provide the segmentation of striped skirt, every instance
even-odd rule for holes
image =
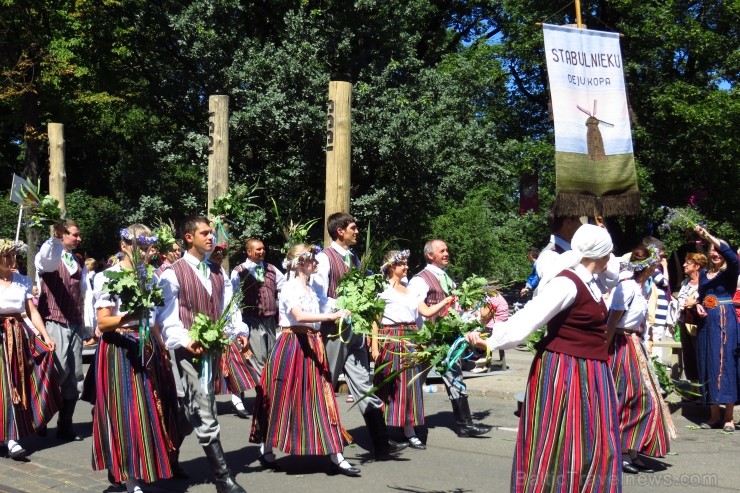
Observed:
[[[172,476],[170,456],[177,438],[175,385],[171,367],[160,348],[151,338],[145,349],[144,364],[139,353],[139,338],[136,332],[107,332],[101,338],[96,356],[96,402],[93,415],[93,450],[92,465],[94,470],[109,469],[116,481],[135,479],[150,482]]]
[[[424,411],[422,387],[422,378],[413,378],[421,373],[417,365],[402,372],[389,381],[385,382],[389,375],[405,367],[408,363],[407,355],[411,353],[404,342],[397,337],[412,334],[416,329],[416,325],[383,326],[379,328],[378,335],[380,337],[379,348],[381,364],[387,362],[391,362],[374,375],[374,385],[379,388],[376,394],[384,403],[384,413],[387,425],[401,427],[407,424],[415,425],[424,425]],[[395,340],[383,340],[383,336],[397,339]]]
[[[303,326],[286,330],[277,339],[276,344],[267,361],[258,386],[250,439],[254,443],[265,443],[286,453],[298,455],[324,455],[341,452],[345,444],[351,443],[351,436],[342,428],[324,346],[319,333],[308,331]]]
[[[563,354],[544,351],[535,356],[528,380],[526,396],[521,415],[513,464],[511,483],[511,492],[621,492],[622,471],[616,396],[612,375],[606,362],[578,358]]]
[[[664,457],[670,448],[670,439],[675,438],[676,432],[668,409],[660,393],[660,388],[638,336],[618,333],[615,336],[615,351],[610,360],[610,366],[614,379],[618,402],[619,425],[621,437],[621,447],[624,452],[631,450],[653,457]]]
[[[30,331],[20,319],[13,317],[4,317],[2,320],[0,353],[0,441],[17,440],[35,433],[37,429],[48,423],[61,406],[62,401],[57,374],[53,358],[54,354],[44,342]]]
[[[246,354],[241,353],[234,342],[231,342],[227,348],[224,355],[221,359],[223,377],[216,381],[216,386],[215,391],[217,395],[226,394],[239,394],[248,390],[255,388],[260,378],[259,374]]]

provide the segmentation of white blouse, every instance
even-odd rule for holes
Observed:
[[[611,310],[621,310],[625,312],[617,323],[617,328],[620,328],[631,331],[636,331],[642,326],[646,319],[648,311],[648,304],[644,285],[642,288],[633,278],[628,278],[619,282],[612,295]]]
[[[281,327],[302,326],[308,327],[317,331],[320,327],[320,322],[298,322],[291,312],[292,308],[300,308],[303,312],[321,314],[318,296],[310,287],[306,287],[299,278],[291,278],[283,287],[279,295],[278,305],[279,307],[279,324]]]
[[[563,276],[556,276],[549,283],[545,285],[540,294],[527,303],[523,308],[506,321],[497,323],[492,335],[485,341],[490,350],[513,348],[521,342],[530,334],[550,321],[553,317],[573,304],[577,295],[577,286],[571,279]],[[573,270],[581,282],[586,285],[595,301],[600,301],[603,296],[597,278],[580,263]]]
[[[421,300],[414,291],[410,290],[403,294],[389,285],[379,296],[380,299],[384,300],[386,304],[384,310],[382,321],[382,325],[412,324],[416,324],[418,316],[418,305]]]
[[[0,290],[0,314],[14,314],[18,313],[23,314],[26,310],[26,300],[32,297],[31,291],[32,285],[27,277],[14,271],[10,285]]]

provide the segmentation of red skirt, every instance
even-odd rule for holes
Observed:
[[[244,354],[240,352],[235,343],[231,342],[225,351],[224,357],[221,358],[222,372],[223,377],[216,381],[215,391],[217,395],[228,394],[239,394],[248,390],[255,388],[260,378],[259,374],[252,364],[249,358]]]
[[[145,349],[143,361],[140,354],[138,333],[132,332],[123,333],[109,332],[101,337],[96,355],[95,387],[96,395],[93,417],[93,450],[92,465],[94,470],[109,469],[117,482],[135,479],[150,482],[172,476],[170,454],[174,449],[177,438],[176,419],[177,405],[174,379],[169,361],[165,357],[158,344],[151,338]]]
[[[299,327],[286,330],[277,338],[276,344],[267,361],[257,391],[250,441],[254,443],[265,443],[286,453],[298,455],[325,455],[342,452],[344,445],[351,442],[351,437],[341,426],[337,405],[324,347],[320,334]]]
[[[618,412],[622,447],[622,451],[633,450],[652,457],[664,457],[670,449],[670,439],[677,435],[668,409],[660,393],[660,387],[653,373],[642,344],[637,336],[618,333],[615,336],[615,353],[610,359],[610,367],[614,377],[618,401]]]
[[[26,327],[20,317],[6,316],[2,318],[0,353],[0,441],[17,440],[35,433],[37,429],[48,423],[61,406],[62,401],[56,369],[54,365],[53,353],[45,343]]]
[[[578,358],[564,354],[542,351],[535,357],[530,373],[518,431],[511,481],[511,492],[579,492],[584,493],[621,492],[622,486],[621,454],[617,413],[617,402],[612,375],[606,362]]]
[[[374,377],[374,385],[378,387],[376,394],[384,403],[384,413],[387,425],[401,427],[410,424],[415,426],[424,424],[424,409],[422,387],[422,379],[417,377],[420,373],[420,369],[416,366],[407,369],[399,374],[390,381],[385,382],[389,375],[408,366],[408,356],[410,352],[404,340],[398,340],[398,336],[406,336],[416,331],[416,324],[410,325],[383,326],[379,328],[378,335],[381,339],[379,345],[381,363],[390,362],[390,364],[381,369]],[[391,340],[382,340],[383,336],[388,336]]]

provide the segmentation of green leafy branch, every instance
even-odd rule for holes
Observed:
[[[149,311],[154,307],[164,305],[163,291],[156,281],[154,274],[155,268],[144,261],[144,256],[139,248],[135,246],[130,257],[134,268],[130,269],[123,268],[119,271],[108,269],[103,273],[109,280],[103,287],[104,291],[119,298],[121,311],[132,313],[142,313],[143,317],[148,318]]]
[[[336,308],[349,310],[351,314],[351,326],[354,333],[366,335],[372,335],[372,327],[374,322],[378,321],[382,317],[386,302],[377,296],[384,290],[384,280],[382,275],[376,274],[368,276],[363,272],[353,267],[340,278],[336,291],[337,295]],[[341,335],[344,321],[340,320],[338,324]]]
[[[60,209],[58,200],[54,199],[50,195],[46,195],[40,198],[40,180],[35,190],[24,183],[20,186],[20,192],[21,204],[27,212],[27,220],[26,225],[31,228],[38,229],[42,229],[57,224],[63,220],[63,211]]]
[[[238,309],[242,299],[242,293],[238,290],[234,294],[221,315],[214,321],[207,315],[203,313],[196,314],[192,325],[187,334],[191,340],[198,342],[207,350],[222,350],[229,345],[230,340],[225,329],[231,322],[234,311]]]
[[[165,255],[173,250],[174,245],[177,241],[174,225],[171,220],[165,222],[160,219],[157,227],[152,233],[157,237],[157,241],[152,247],[161,255]]]

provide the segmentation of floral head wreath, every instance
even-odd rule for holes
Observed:
[[[381,265],[380,270],[383,274],[386,274],[387,270],[397,264],[401,262],[408,261],[410,254],[410,250],[403,250],[398,252],[394,255],[387,261]]]
[[[27,245],[23,242],[18,240],[0,239],[0,255],[4,255],[13,252],[17,254],[25,254],[28,249]]]
[[[146,246],[148,247],[154,245],[158,241],[158,237],[155,235],[150,236],[138,235],[136,238],[137,243],[141,246]],[[129,228],[122,228],[119,233],[121,238],[126,241],[133,243],[134,237],[128,229]]]
[[[657,248],[653,246],[648,246],[647,248],[651,255],[646,259],[641,260],[637,261],[633,261],[621,262],[620,266],[622,270],[626,270],[634,272],[638,272],[643,270],[658,263],[659,263],[659,252]]]
[[[306,260],[310,259],[315,258],[316,255],[322,251],[321,247],[317,245],[310,245],[306,251],[295,257],[290,261],[286,258],[283,262],[283,267],[286,268],[295,269],[298,265]]]

